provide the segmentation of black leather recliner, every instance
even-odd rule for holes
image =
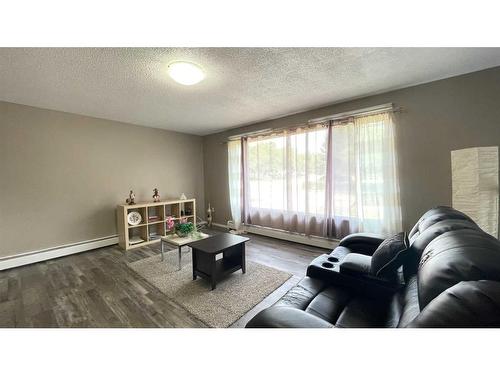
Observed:
[[[500,327],[500,241],[484,232],[466,215],[449,207],[437,207],[426,212],[408,234],[410,250],[410,257],[400,269],[396,280],[387,280],[375,277],[369,272],[369,261],[373,253],[384,239],[380,236],[360,233],[346,236],[331,253],[316,258],[307,268],[307,276],[303,279],[275,304],[257,314],[246,326],[251,328],[281,327],[285,328],[360,327]]]

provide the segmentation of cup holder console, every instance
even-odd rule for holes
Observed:
[[[308,267],[306,275],[309,277],[322,280],[328,284],[346,287],[360,293],[367,293],[371,295],[375,293],[382,295],[391,295],[399,288],[399,284],[390,283],[383,279],[378,278],[368,273],[353,273],[345,272],[345,269],[341,270],[340,264],[344,262],[343,258],[341,263],[340,258],[327,254],[323,254],[314,259]]]
[[[333,263],[338,263],[339,261],[340,260],[336,257],[328,256],[321,264],[321,266],[328,269],[332,269],[335,268],[336,265]]]
[[[338,258],[329,254],[323,254],[314,259],[308,267],[307,276],[324,280],[324,281],[331,282],[334,280],[342,279],[344,276],[340,274],[340,266],[339,268],[340,261]]]

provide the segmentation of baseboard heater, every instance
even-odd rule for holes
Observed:
[[[0,258],[0,270],[3,270],[30,264],[48,260],[60,257],[74,254],[99,248],[102,247],[114,245],[118,243],[118,236],[114,235],[85,241],[48,248]]]
[[[289,232],[281,230],[253,225],[242,225],[240,229],[246,232],[265,236],[289,241],[331,250],[338,245],[339,240],[330,239],[314,236],[308,236],[297,233]],[[212,225],[228,229],[235,229],[234,223],[228,220],[227,225],[216,223]]]

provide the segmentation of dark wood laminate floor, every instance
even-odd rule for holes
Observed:
[[[87,252],[0,272],[0,327],[204,327],[205,325],[181,306],[164,295],[153,286],[130,270],[127,264],[159,253],[159,244],[124,252],[116,246],[107,247]],[[247,259],[294,274],[294,276],[235,323],[232,327],[244,327],[247,321],[259,311],[275,302],[305,274],[306,267],[313,258],[327,250],[256,235],[247,235],[252,239],[247,244]]]

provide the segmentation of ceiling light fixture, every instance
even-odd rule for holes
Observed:
[[[186,85],[193,85],[198,83],[204,79],[205,75],[202,69],[197,65],[189,62],[181,61],[169,63],[168,72],[172,79],[181,84]]]

